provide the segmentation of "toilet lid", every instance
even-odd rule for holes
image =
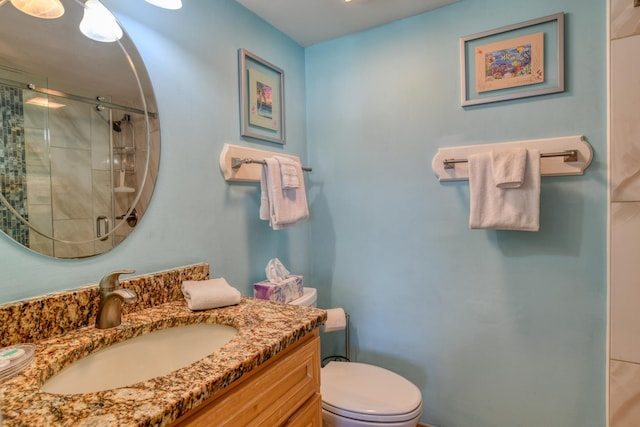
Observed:
[[[327,364],[321,371],[321,392],[323,404],[323,408],[338,415],[344,416],[364,421],[403,421],[420,415],[422,410],[422,397],[418,388],[413,384],[401,376],[382,368],[362,363],[334,361]]]

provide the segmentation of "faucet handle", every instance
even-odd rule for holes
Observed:
[[[119,287],[119,276],[122,274],[132,274],[136,271],[132,269],[125,269],[111,272],[104,276],[100,281],[99,285],[99,289],[103,292],[111,292]]]

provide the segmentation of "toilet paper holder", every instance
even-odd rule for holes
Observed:
[[[339,355],[331,355],[324,358],[322,360],[321,366],[324,367],[328,362],[333,361],[337,361],[350,362],[350,325],[349,318],[350,320],[349,314],[345,312],[346,325],[345,330],[345,356]]]

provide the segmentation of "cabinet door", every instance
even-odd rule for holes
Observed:
[[[317,330],[291,347],[229,386],[220,394],[177,420],[172,426],[177,427],[213,425],[218,426],[250,426],[271,427],[284,425],[320,391],[320,344]],[[318,427],[322,424],[311,424]]]
[[[286,425],[288,427],[322,427],[321,395],[316,393],[312,398],[289,419]]]

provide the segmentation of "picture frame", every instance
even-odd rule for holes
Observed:
[[[565,91],[564,70],[564,12],[551,15],[471,35],[460,38],[461,105],[464,107],[561,92]]]
[[[284,71],[278,67],[242,48],[238,50],[239,62],[240,127],[242,136],[285,145],[284,82]]]

